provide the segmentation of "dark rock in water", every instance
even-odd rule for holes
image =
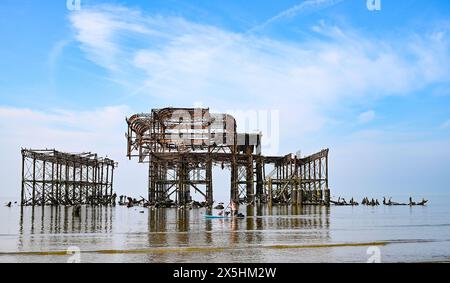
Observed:
[[[195,201],[191,201],[191,202],[185,205],[185,207],[191,209],[195,208],[199,208],[203,206],[202,205],[200,202]]]
[[[422,206],[426,205],[428,201],[429,200],[422,199],[422,201],[418,203],[417,204],[417,205]]]
[[[224,209],[224,206],[221,204],[218,205],[213,208],[215,209],[219,209],[220,210]]]
[[[11,207],[12,203],[10,202],[6,204],[7,207]]]

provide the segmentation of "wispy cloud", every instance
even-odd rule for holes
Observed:
[[[340,3],[345,0],[306,0],[301,3],[283,11],[272,17],[266,21],[262,24],[255,27],[250,30],[250,32],[261,30],[270,25],[283,19],[289,19],[303,14],[312,13],[316,11],[330,7]]]
[[[402,39],[391,40],[359,33],[351,29],[343,30],[339,27],[321,22],[311,29],[312,36],[301,42],[282,41],[252,34],[231,32],[222,28],[194,23],[182,18],[146,15],[138,11],[118,6],[99,6],[72,14],[70,19],[76,36],[87,58],[108,70],[112,79],[128,87],[131,94],[148,96],[154,98],[154,103],[185,106],[199,101],[208,106],[220,109],[234,109],[238,104],[241,109],[273,108],[282,110],[280,118],[282,125],[281,133],[286,140],[320,129],[330,118],[329,114],[345,106],[339,102],[350,100],[355,101],[373,99],[390,95],[405,95],[432,84],[450,81],[450,70],[446,67],[450,64],[448,31],[444,29],[435,37],[436,33],[404,34]],[[322,6],[336,1],[305,1],[312,5]]]
[[[358,123],[360,124],[364,124],[370,122],[374,120],[376,115],[375,111],[371,110],[364,112],[359,115],[358,118]]]
[[[54,83],[54,78],[57,67],[57,63],[58,59],[61,55],[63,52],[64,48],[70,44],[72,42],[69,40],[59,40],[54,44],[49,53],[48,58],[48,66],[49,68],[50,82],[52,86]]]

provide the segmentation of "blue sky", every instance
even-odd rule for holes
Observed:
[[[96,151],[120,161],[116,181],[118,193],[145,194],[146,167],[125,159],[125,116],[163,106],[185,106],[202,105],[220,111],[279,111],[279,147],[267,149],[272,153],[283,154],[300,150],[306,155],[326,147],[331,149],[331,188],[335,195],[414,194],[418,196],[447,193],[450,163],[450,2],[433,0],[381,0],[381,11],[368,11],[366,0],[228,1],[107,1],[81,0],[81,10],[68,10],[65,0],[49,1],[1,0],[0,5],[0,149],[0,195],[15,197],[19,194],[20,171],[20,147],[53,147],[69,151]]]

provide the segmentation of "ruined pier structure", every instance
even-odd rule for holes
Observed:
[[[328,184],[328,149],[306,157],[295,156],[291,154],[283,156],[265,156],[261,154],[261,133],[237,133],[235,120],[231,115],[210,113],[209,109],[187,108],[166,108],[162,109],[154,109],[149,113],[136,114],[126,119],[128,126],[127,138],[128,142],[128,158],[137,157],[140,163],[149,163],[148,175],[149,179],[148,198],[151,204],[167,203],[170,199],[180,206],[191,201],[191,192],[195,191],[202,194],[207,205],[213,205],[213,184],[212,167],[219,166],[229,168],[231,172],[230,199],[246,203],[325,204],[330,204],[330,195]]]
[[[55,205],[100,204],[105,205],[114,203],[113,184],[114,170],[118,165],[111,159],[98,157],[97,154],[89,153],[66,153],[48,149],[42,150],[22,149],[22,177],[21,200],[21,205]]]

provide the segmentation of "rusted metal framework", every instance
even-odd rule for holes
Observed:
[[[95,153],[66,153],[48,149],[42,150],[22,149],[22,178],[21,201],[22,206],[33,205],[65,205],[88,204],[96,205],[99,204],[105,205],[115,203],[115,195],[113,192],[113,184],[114,170],[118,164],[111,159],[98,157]]]
[[[330,200],[330,193],[328,185],[328,154],[329,150],[325,149],[320,152],[304,158],[300,158],[291,154],[281,157],[264,157],[265,164],[271,164],[274,169],[265,178],[265,184],[266,194],[270,202],[282,203],[305,204],[329,204]]]
[[[298,158],[291,155],[283,157],[264,157],[261,153],[261,133],[237,133],[235,118],[228,114],[210,113],[208,108],[165,108],[154,109],[149,113],[136,114],[126,119],[128,125],[127,138],[127,155],[130,159],[136,157],[142,163],[149,163],[149,189],[148,199],[151,204],[173,201],[180,206],[192,201],[191,194],[194,190],[203,196],[207,205],[213,205],[213,191],[212,168],[218,166],[229,168],[231,178],[230,199],[247,203],[263,202],[276,203],[312,203],[316,204],[329,203],[328,178],[328,149],[306,158]],[[265,175],[265,168],[271,165],[275,167],[275,171]]]

